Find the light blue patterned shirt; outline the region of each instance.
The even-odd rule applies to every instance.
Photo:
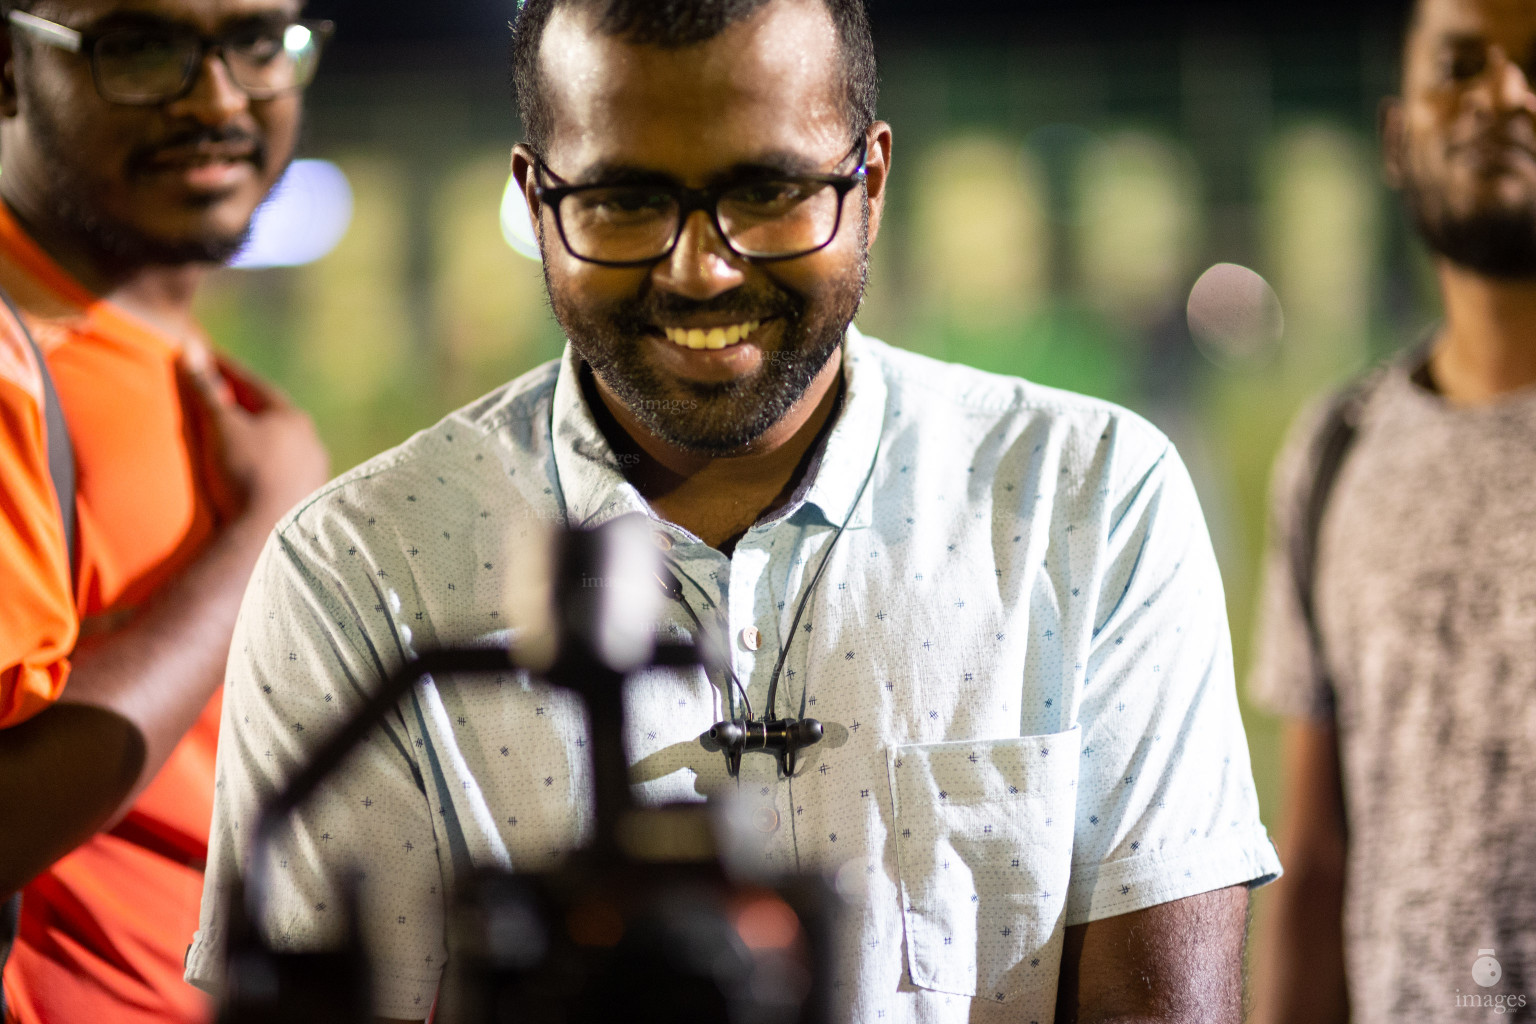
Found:
[[[849,331],[841,411],[803,486],[784,509],[746,532],[729,558],[656,515],[625,478],[583,400],[574,356],[539,368],[326,486],[280,525],[262,557],[241,613],[226,688],[211,849],[200,928],[188,960],[188,979],[215,987],[229,909],[219,906],[261,804],[380,678],[416,650],[476,640],[505,626],[506,595],[519,576],[504,554],[538,526],[646,514],[694,612],[728,629],[735,669],[761,715],[774,663],[809,583],[840,523],[848,522],[795,632],[779,688],[779,713],[818,717],[827,733],[783,780],[771,755],[747,753],[737,783],[698,736],[739,708],[702,670],[650,672],[626,696],[635,789],[644,802],[691,800],[734,788],[749,824],[735,854],[772,869],[831,869],[861,892],[838,964],[842,1012],[850,1021],[1052,1021],[1064,928],[1227,886],[1268,881],[1280,868],[1260,820],[1235,693],[1222,586],[1192,485],[1170,442],[1140,417],[1106,403],[917,356]],[[375,958],[379,1014],[425,1017],[445,962],[444,897],[472,863],[541,870],[591,832],[587,734],[575,699],[510,675],[491,682],[445,679],[420,684],[395,719],[298,818],[280,846],[275,897],[262,926],[296,948],[337,935],[340,877],[351,864],[365,870],[364,930]],[[691,636],[688,613],[672,603],[664,629]]]

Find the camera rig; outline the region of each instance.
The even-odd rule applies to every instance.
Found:
[[[368,955],[359,935],[356,885],[350,886],[344,901],[348,927],[341,944],[325,950],[278,949],[259,929],[270,888],[270,849],[274,835],[418,681],[429,675],[485,675],[517,669],[581,697],[590,727],[595,806],[595,837],[551,872],[531,875],[481,866],[456,888],[447,915],[448,960],[433,1019],[444,1024],[584,1024],[627,1020],[647,1024],[823,1024],[830,1021],[828,963],[840,900],[822,877],[806,876],[765,884],[735,880],[718,855],[714,830],[721,819],[701,803],[639,808],[632,797],[624,745],[624,689],[630,676],[650,667],[710,666],[723,657],[712,644],[658,642],[653,628],[660,563],[631,516],[595,528],[558,533],[551,544],[550,579],[520,640],[504,646],[429,650],[393,673],[261,810],[242,879],[233,894],[219,1024],[366,1024],[372,1020]]]

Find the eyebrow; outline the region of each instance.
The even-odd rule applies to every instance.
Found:
[[[587,167],[580,173],[568,179],[571,184],[580,185],[605,184],[628,185],[670,185],[678,182],[675,176],[638,166],[616,162],[601,161]],[[547,168],[554,174],[559,175],[553,168]]]
[[[1487,41],[1485,37],[1479,33],[1462,30],[1451,30],[1443,33],[1435,42],[1438,47],[1445,48],[1452,48],[1481,46],[1486,45]]]
[[[740,162],[731,166],[721,177],[786,174],[801,174],[820,173],[820,162],[793,151],[780,150],[762,153],[754,160]],[[838,158],[846,157],[847,153],[841,153]]]
[[[1443,33],[1434,43],[1434,49],[1441,54],[1468,49],[1484,49],[1490,45],[1490,41],[1485,35],[1474,30],[1452,29]],[[1536,47],[1530,47],[1525,54],[1508,54],[1509,59],[1519,66],[1526,66],[1536,60]]]
[[[749,180],[755,178],[821,173],[819,162],[801,154],[785,150],[777,150],[759,154],[752,159],[735,163],[708,177],[706,186],[736,180]],[[621,162],[599,161],[571,179],[573,184],[656,185],[676,185],[681,183],[677,176],[650,168]]]

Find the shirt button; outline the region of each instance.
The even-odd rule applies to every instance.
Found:
[[[672,537],[667,532],[658,531],[653,534],[654,542],[659,549],[663,551],[668,551],[672,549],[674,544]]]
[[[740,641],[743,647],[749,651],[756,651],[761,647],[762,639],[760,631],[756,627],[748,626],[742,629],[740,633]]]
[[[778,829],[780,821],[780,817],[776,808],[769,806],[760,806],[753,812],[753,824],[761,833],[770,834]]]

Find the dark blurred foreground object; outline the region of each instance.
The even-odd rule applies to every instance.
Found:
[[[557,536],[546,597],[512,646],[440,650],[424,654],[395,673],[261,812],[232,924],[220,1024],[371,1023],[368,960],[357,933],[354,897],[347,903],[348,934],[335,950],[299,953],[272,950],[256,929],[270,884],[267,852],[274,832],[421,677],[523,669],[582,697],[591,727],[596,819],[595,839],[552,873],[537,875],[482,868],[454,894],[448,920],[449,963],[434,1020],[450,1024],[583,1024],[609,1021],[732,1024],[818,1024],[830,1020],[826,966],[839,899],[822,878],[799,878],[777,885],[741,884],[730,879],[717,853],[714,817],[702,803],[638,809],[631,798],[624,742],[623,688],[629,676],[648,667],[704,664],[705,651],[690,644],[657,643],[653,629],[662,568],[643,528],[632,517]]]

